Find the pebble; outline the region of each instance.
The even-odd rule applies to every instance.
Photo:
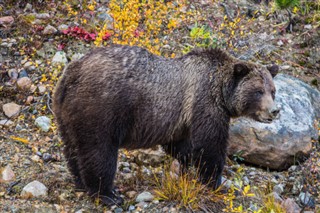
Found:
[[[0,183],[3,182],[9,182],[14,180],[15,179],[15,175],[13,171],[10,166],[11,165],[8,165],[1,170],[0,171],[1,176],[0,177]]]
[[[2,16],[4,17],[0,17],[0,25],[8,25],[13,23],[14,22],[14,18],[11,16]]]
[[[62,24],[58,26],[58,30],[60,31],[67,30],[68,29],[68,25],[64,24]]]
[[[137,202],[136,207],[143,209],[148,207],[148,203],[147,203],[143,201],[138,203]]]
[[[283,200],[280,195],[276,192],[272,192],[266,196],[271,197],[273,197],[275,201],[279,203],[283,202]]]
[[[57,51],[52,60],[52,62],[53,64],[58,63],[66,64],[68,62],[67,57],[65,52],[61,51]]]
[[[45,162],[47,162],[53,159],[51,155],[52,154],[46,153],[44,153],[42,157]]]
[[[30,78],[28,77],[21,77],[23,78],[19,78],[17,81],[17,86],[20,90],[25,91],[29,90],[31,86],[32,82]]]
[[[26,198],[37,197],[43,196],[47,196],[47,190],[48,190],[45,185],[40,182],[36,180],[35,180],[26,185],[23,189],[21,193],[21,196]]]
[[[18,73],[16,69],[9,69],[8,72],[9,77],[13,79],[17,79],[18,77]]]
[[[135,206],[131,205],[130,205],[128,209],[128,211],[132,211],[135,210]]]
[[[306,192],[301,192],[299,195],[299,199],[301,203],[305,206],[307,206],[313,208],[315,206],[315,202],[310,193],[308,192],[304,193]]]
[[[51,119],[45,116],[42,116],[38,117],[35,121],[36,126],[38,126],[42,131],[47,132],[48,132],[51,126]]]
[[[50,17],[51,16],[47,13],[38,13],[40,14],[35,14],[35,17],[38,19],[49,19]]]
[[[28,77],[28,74],[25,69],[24,69],[20,71],[19,74],[19,78],[26,77]]]
[[[32,161],[36,162],[40,162],[40,157],[38,155],[34,155],[31,157]]]
[[[153,200],[154,198],[154,197],[151,193],[146,191],[147,192],[144,192],[140,194],[137,196],[136,201],[137,203],[144,202],[149,202]]]
[[[243,179],[244,185],[249,185],[250,183],[250,181],[248,177],[246,176],[244,176]]]
[[[44,94],[46,91],[46,86],[41,84],[41,85],[38,86],[38,89],[40,94]]]
[[[281,195],[284,191],[284,185],[282,184],[278,184],[274,186],[273,191]]]
[[[130,198],[131,199],[135,197],[137,193],[136,191],[128,191],[127,193],[126,191],[126,196]]]
[[[0,126],[3,126],[8,127],[14,124],[11,120],[5,119],[1,120],[0,121]]]
[[[48,25],[44,28],[43,33],[43,34],[48,35],[52,34],[57,32],[57,29],[54,27],[50,25]]]
[[[300,213],[301,210],[297,203],[291,198],[288,198],[282,202],[281,205],[286,211],[286,212],[295,213]]]
[[[306,24],[308,25],[304,25],[304,29],[312,30],[310,29],[312,29],[312,25],[310,24]]]
[[[123,209],[119,207],[119,208],[114,209],[114,213],[122,213],[123,211]]]
[[[33,63],[29,61],[25,63],[24,63],[23,67],[26,69],[30,68],[33,64]]]
[[[31,104],[34,99],[34,97],[32,96],[28,96],[26,102],[26,104],[29,104],[27,105]]]
[[[3,108],[3,111],[6,116],[9,117],[9,118],[18,116],[19,113],[21,109],[21,106],[12,102],[9,103],[5,104],[4,104],[2,108]]]
[[[126,167],[125,167],[121,170],[125,173],[131,173],[131,172],[130,168]]]
[[[295,165],[291,166],[288,170],[289,172],[293,172],[297,170],[297,166]]]

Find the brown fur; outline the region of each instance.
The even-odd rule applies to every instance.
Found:
[[[160,144],[164,146],[167,152],[177,158],[185,165],[192,162],[200,166],[202,180],[213,185],[219,184],[219,180],[225,161],[230,117],[247,116],[263,122],[270,122],[276,115],[273,102],[275,90],[270,72],[263,66],[235,59],[219,49],[195,50],[180,58],[168,59],[151,54],[147,50],[137,47],[114,45],[110,47],[95,49],[80,60],[73,63],[68,66],[57,86],[54,98],[54,110],[62,137],[66,147],[65,152],[69,167],[76,180],[77,187],[84,187],[92,195],[98,194],[116,199],[112,193],[113,182],[116,170],[118,149],[123,148],[129,149],[146,148]],[[268,68],[276,72],[278,67]]]

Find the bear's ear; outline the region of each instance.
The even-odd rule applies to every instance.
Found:
[[[241,62],[234,65],[234,73],[236,77],[242,77],[248,74],[250,70],[248,66],[244,63]]]
[[[274,77],[278,74],[279,68],[279,66],[275,64],[271,65],[268,65],[267,68],[272,76],[273,77]]]

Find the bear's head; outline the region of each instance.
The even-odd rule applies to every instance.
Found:
[[[228,94],[226,98],[228,103],[228,107],[232,117],[246,116],[260,122],[266,123],[270,123],[276,118],[279,113],[280,109],[276,105],[274,101],[275,95],[276,90],[273,82],[273,78],[278,72],[278,66],[276,65],[267,66],[267,67],[247,62],[238,61],[233,65],[232,72],[232,78],[231,85],[229,84],[228,92],[222,92],[226,95],[231,90],[232,92]]]

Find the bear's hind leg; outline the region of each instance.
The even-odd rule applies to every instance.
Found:
[[[95,197],[99,197],[105,205],[119,205],[123,202],[122,198],[116,196],[113,192],[113,183],[117,167],[118,145],[113,144],[111,139],[103,135],[97,135],[90,137],[82,137],[79,143],[79,147],[78,153],[81,176],[83,182],[90,196]]]
[[[84,184],[83,184],[81,179],[80,172],[77,160],[77,157],[76,148],[71,145],[67,143],[65,143],[64,153],[65,159],[66,157],[68,167],[70,171],[73,176],[75,184],[75,187],[77,191],[82,191],[85,189]]]

